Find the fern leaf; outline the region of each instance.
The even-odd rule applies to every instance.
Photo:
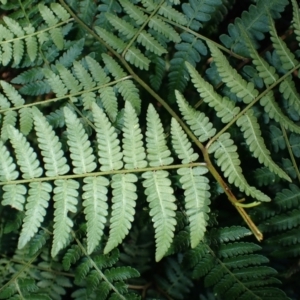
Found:
[[[110,13],[106,13],[105,15],[108,20],[116,30],[120,32],[122,36],[124,36],[126,40],[129,40],[136,34],[137,30],[137,29],[128,22],[123,19],[122,19],[117,16]]]
[[[260,103],[264,108],[265,112],[269,115],[270,118],[275,120],[275,121],[280,123],[287,129],[291,131],[299,134],[300,132],[300,127],[293,123],[289,118],[285,116],[279,106],[275,101],[274,97],[273,92],[269,92],[267,95],[262,98],[261,97]]]
[[[141,110],[141,99],[139,95],[139,92],[137,88],[131,80],[125,80],[120,82],[116,85],[118,89],[118,90],[121,94],[123,96],[124,100],[130,102],[132,106],[135,110],[138,115],[140,114]]]
[[[137,195],[135,182],[137,182],[137,176],[133,174],[117,174],[112,176],[112,204],[112,215],[110,221],[110,231],[108,241],[104,250],[104,254],[107,254],[109,252],[119,244],[120,244],[128,233],[131,227],[131,223],[133,222],[134,218]]]
[[[297,60],[295,59],[295,55],[290,51],[284,41],[278,36],[275,28],[274,21],[269,17],[271,39],[273,46],[277,53],[281,61],[282,65],[283,68],[288,71],[289,70],[295,67],[299,64]]]
[[[125,59],[132,64],[138,68],[142,70],[147,70],[149,69],[150,61],[145,55],[143,55],[141,51],[137,48],[133,46],[132,46],[126,51],[125,55]]]
[[[60,250],[64,248],[68,242],[70,233],[73,226],[73,222],[69,216],[68,217],[68,212],[76,213],[76,206],[78,202],[78,193],[79,183],[74,180],[69,179],[67,180],[55,180],[54,183],[55,185],[53,198],[55,203],[54,204],[55,211],[54,212],[54,222],[53,243],[51,251],[52,258],[56,256]]]
[[[117,170],[121,169],[123,165],[122,160],[122,153],[119,145],[119,141],[115,130],[110,123],[108,119],[100,107],[93,102],[92,109],[97,135],[97,139],[99,155],[99,161],[101,165],[100,170],[102,171]]]
[[[155,231],[156,247],[156,253],[155,257],[157,261],[161,260],[166,253],[170,246],[173,240],[176,222],[175,216],[175,212],[177,208],[175,203],[175,199],[169,178],[169,173],[165,171],[160,170],[155,172],[147,172],[142,174],[142,176],[145,180],[144,179],[143,185],[145,188],[145,193],[147,196],[147,200],[149,203],[150,211],[150,215],[154,224]]]
[[[38,145],[41,150],[42,156],[43,156],[44,166],[46,170],[46,176],[56,176],[65,174],[69,171],[69,167],[67,161],[61,148],[62,147],[57,136],[55,134],[52,128],[49,124],[46,119],[42,114],[37,108],[33,107],[33,116],[35,128],[37,135]]]
[[[141,43],[145,48],[151,52],[160,56],[165,53],[167,53],[167,50],[150,34],[144,30],[138,35],[137,40],[137,42]]]
[[[222,52],[211,42],[207,42],[217,67],[220,76],[221,76],[222,80],[230,89],[232,93],[236,94],[236,96],[242,99],[244,103],[248,104],[252,101],[258,96],[259,92],[254,87],[254,83],[245,81],[237,72],[234,68],[232,68],[228,61]]]
[[[70,17],[69,13],[67,11],[64,7],[57,3],[51,3],[50,6],[53,11],[61,21],[65,21],[69,19]]]
[[[117,104],[118,99],[117,98],[113,87],[110,86],[99,89],[98,92],[99,92],[101,101],[106,112],[111,122],[115,122],[118,112],[118,102]]]
[[[4,92],[8,100],[12,102],[14,107],[16,107],[24,105],[25,101],[20,95],[17,91],[13,86],[6,82],[1,80],[0,82]]]
[[[68,249],[66,254],[64,256],[62,262],[63,267],[66,271],[70,270],[71,265],[76,263],[79,260],[83,253],[82,252],[81,248],[77,245],[72,245],[71,248]]]
[[[79,120],[76,116],[69,108],[65,107],[64,112],[66,122],[68,137],[67,143],[68,143],[71,154],[72,163],[74,167],[73,170],[74,174],[80,174],[89,173],[95,170],[96,167],[95,158],[88,136],[84,130],[83,126]]]
[[[30,179],[41,176],[43,172],[42,168],[40,167],[40,163],[37,158],[37,156],[33,149],[22,134],[18,130],[14,128],[10,125],[8,128],[9,137],[16,154],[17,162],[22,172],[22,177],[25,179]]]
[[[51,184],[44,182],[33,182],[29,184],[30,188],[28,193],[29,195],[27,198],[26,211],[24,220],[18,243],[18,249],[22,249],[28,242],[37,232],[40,226],[43,221],[46,214],[46,210],[48,206],[48,202],[50,198],[50,194],[52,190]]]
[[[190,229],[191,247],[195,248],[203,238],[205,233],[207,224],[207,220],[209,219],[208,214],[210,211],[209,206],[210,202],[209,198],[210,198],[208,179],[204,175],[208,170],[203,167],[198,167],[194,168],[182,168],[178,169],[177,174],[181,175],[180,182],[184,190],[185,200],[185,206],[190,225]]]
[[[16,166],[15,163],[14,163],[10,153],[4,145],[2,141],[0,139],[0,181],[12,181],[18,178],[19,174],[20,173],[16,170]]]
[[[86,56],[85,59],[92,76],[94,81],[98,83],[99,85],[103,85],[109,82],[110,80],[110,79],[105,72],[98,62],[96,60],[89,56]]]
[[[71,71],[67,69],[67,68],[60,64],[57,64],[56,67],[59,73],[61,79],[65,85],[66,87],[70,92],[71,93],[78,93],[81,89],[81,85],[78,81],[74,76]]]
[[[23,107],[23,108],[19,110],[20,118],[20,130],[22,134],[27,135],[29,134],[33,126],[33,121],[32,116],[31,109],[27,107]]]
[[[9,126],[16,127],[17,119],[17,112],[12,110],[11,110],[4,112],[4,117],[2,122],[1,135],[1,140],[5,142],[9,137],[8,128]]]
[[[95,26],[95,30],[98,35],[105,41],[107,42],[107,44],[117,51],[119,53],[123,52],[126,46],[126,43],[124,42],[119,38],[113,34],[114,33],[109,32],[103,28],[101,28],[97,26]]]
[[[147,129],[146,133],[147,151],[147,157],[150,166],[159,166],[168,165],[173,162],[173,158],[171,157],[171,153],[167,146],[166,141],[164,136],[163,127],[160,119],[152,104],[150,104],[148,108],[147,115]]]
[[[179,108],[185,120],[190,127],[193,132],[199,140],[201,142],[205,142],[216,134],[216,130],[211,123],[204,113],[201,113],[190,107],[184,97],[177,91],[175,91],[175,94]]]
[[[296,39],[300,44],[300,10],[298,5],[296,1],[297,0],[291,0],[293,9],[293,22],[294,32],[296,35]]]
[[[147,21],[147,17],[140,8],[136,5],[132,3],[127,0],[119,0],[120,4],[123,6],[124,10],[130,17],[136,21],[137,25],[140,25]]]
[[[158,56],[156,56],[151,60],[155,65],[155,72],[149,75],[149,79],[152,86],[156,91],[159,90],[160,87],[162,83],[163,77],[165,73],[166,69],[166,65],[165,60]]]
[[[80,82],[86,90],[93,89],[91,88],[95,87],[95,83],[93,79],[89,73],[83,66],[82,64],[76,61],[73,64],[75,73]]]
[[[242,173],[242,170],[240,166],[240,160],[237,152],[237,148],[232,139],[230,139],[230,133],[224,133],[214,142],[208,150],[209,153],[214,153],[218,165],[221,169],[225,177],[227,177],[230,184],[232,183],[242,191],[256,199],[260,201],[270,201],[271,199],[260,191],[253,187],[249,186],[245,178]]]
[[[11,32],[18,37],[23,37],[25,34],[22,28],[18,22],[17,22],[13,19],[9,17],[5,16],[3,17],[3,21],[4,21]]]
[[[287,179],[285,180],[291,181],[290,177],[273,161],[271,157],[270,152],[267,148],[261,135],[261,131],[257,120],[254,114],[253,110],[250,110],[237,120],[237,124],[241,129],[244,135],[247,144],[254,157],[258,158],[259,162],[263,164],[269,168],[273,172],[282,178]]]
[[[49,69],[44,69],[43,71],[46,78],[53,91],[57,96],[57,97],[61,97],[67,94],[68,93],[68,89],[67,88],[59,76]]]
[[[110,56],[106,54],[102,54],[102,57],[106,67],[108,70],[116,80],[127,76],[127,75],[120,65]]]
[[[20,211],[23,211],[23,206],[25,202],[25,195],[27,191],[26,187],[24,185],[18,184],[13,184],[11,185],[7,185],[3,186],[3,191],[4,191],[3,195],[3,199],[1,203],[3,206],[8,205]]]
[[[181,39],[178,33],[169,25],[156,16],[153,16],[150,20],[148,24],[150,28],[152,28],[156,31],[162,34],[167,38],[175,43],[179,43]]]
[[[296,110],[299,115],[300,113],[300,95],[297,91],[295,84],[292,79],[291,77],[287,77],[286,79],[282,81],[279,87],[279,89],[283,96],[288,102],[290,106],[291,106]]]
[[[126,102],[125,105],[124,121],[124,125],[122,129],[123,131],[123,159],[125,163],[125,169],[135,169],[144,168],[147,166],[145,150],[143,144],[141,130],[139,126],[137,115],[130,102]]]
[[[96,94],[93,92],[86,92],[82,94],[82,99],[83,105],[85,110],[90,110],[92,106],[92,104],[96,102]]]
[[[188,63],[186,64],[194,85],[196,87],[199,94],[208,105],[212,107],[216,110],[218,116],[223,123],[228,123],[239,113],[240,109],[239,107],[235,107],[235,103],[227,97],[222,97],[217,93],[216,93],[211,85],[201,77],[199,73]]]
[[[176,120],[176,119],[172,118],[171,125],[172,143],[175,151],[178,156],[181,160],[183,164],[184,164],[190,163],[195,161],[199,158],[199,154],[195,153],[189,140],[188,139],[186,134]]]
[[[234,242],[236,243],[231,243],[221,244],[218,250],[218,256],[226,258],[231,257],[235,257],[239,255],[243,255],[252,253],[256,251],[261,250],[260,246],[256,244],[248,242]]]
[[[107,187],[109,183],[108,179],[104,177],[88,177],[84,178],[83,194],[82,197],[84,199],[83,203],[85,216],[87,223],[87,251],[90,255],[98,245],[103,234],[104,227],[106,222],[106,217],[108,214],[107,193],[108,191]]]
[[[163,3],[160,7],[158,13],[168,19],[177,23],[181,25],[186,25],[187,23],[187,19],[185,15],[179,12],[170,5]]]

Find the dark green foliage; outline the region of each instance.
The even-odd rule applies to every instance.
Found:
[[[0,0],[0,299],[75,300],[193,299],[224,300],[271,300],[299,299],[300,215],[300,97],[299,80],[300,10],[297,0],[240,1],[228,0],[46,0]]]

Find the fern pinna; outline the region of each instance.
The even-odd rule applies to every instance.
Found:
[[[213,292],[213,299],[295,299],[292,288],[283,289],[278,278],[286,280],[299,270],[291,266],[282,276],[276,269],[283,256],[299,257],[299,188],[300,174],[297,163],[300,153],[300,104],[298,87],[299,51],[294,51],[300,42],[300,11],[296,1],[258,0],[228,26],[228,34],[220,34],[221,45],[214,38],[235,1],[208,0],[166,1],[147,0],[81,1],[0,1],[4,13],[1,19],[0,56],[1,74],[0,105],[1,121],[0,140],[1,230],[0,299],[62,299],[63,295],[76,299],[180,299],[204,297],[196,283],[202,278],[201,287]],[[285,8],[292,16],[290,36],[282,38],[276,26]],[[223,207],[219,201],[227,198],[232,205]],[[270,47],[265,51],[259,48],[267,43]],[[254,236],[261,245],[254,243]]]

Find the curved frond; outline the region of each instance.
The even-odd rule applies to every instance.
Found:
[[[254,100],[258,96],[259,92],[255,88],[253,83],[245,81],[242,77],[229,63],[227,59],[221,51],[211,42],[207,42],[220,76],[221,76],[222,80],[230,89],[232,93],[236,94],[237,97],[243,100],[243,102],[247,104]]]
[[[54,181],[55,186],[54,191],[53,189],[54,194],[53,198],[55,203],[54,204],[55,211],[54,212],[54,220],[53,243],[52,247],[51,252],[52,257],[55,257],[61,249],[62,249],[66,246],[68,242],[70,237],[70,233],[73,226],[73,222],[68,213],[76,213],[77,209],[76,207],[78,202],[78,193],[79,183],[74,180],[69,179],[67,180],[58,180]]]
[[[145,188],[145,193],[147,196],[147,200],[149,203],[150,211],[150,215],[154,224],[155,231],[156,249],[156,256],[155,254],[156,261],[160,261],[166,253],[170,246],[173,240],[176,223],[175,214],[177,207],[175,203],[175,198],[173,194],[174,192],[171,186],[171,182],[168,177],[169,173],[165,171],[160,170],[155,172],[146,172],[141,175],[144,179],[143,185]]]
[[[87,223],[87,251],[90,255],[100,242],[102,236],[106,221],[106,217],[108,214],[107,193],[108,191],[107,187],[109,183],[108,179],[104,177],[99,176],[97,177],[88,177],[84,178],[84,182],[83,189],[84,192],[82,196],[85,216]]]
[[[269,17],[271,39],[273,46],[277,53],[281,61],[282,65],[283,68],[288,71],[289,70],[297,66],[299,63],[296,59],[294,54],[288,48],[286,44],[277,34],[276,29],[274,23],[274,21]]]
[[[3,194],[1,203],[3,206],[8,205],[20,211],[23,211],[24,207],[23,208],[25,201],[25,195],[27,191],[26,187],[24,185],[20,184],[13,184],[9,185],[4,185],[3,188],[4,193]]]
[[[125,163],[125,169],[133,169],[144,168],[147,166],[146,155],[142,140],[143,138],[139,125],[137,116],[135,111],[130,103],[131,102],[126,102],[125,105],[124,121],[124,125],[122,129],[123,131],[123,159]]]
[[[122,158],[122,154],[118,139],[117,134],[103,111],[97,104],[93,103],[92,106],[92,110],[96,129],[97,135],[98,151],[99,157],[99,161],[101,165],[100,170],[102,171],[117,170],[121,169],[123,165]]]
[[[150,166],[159,166],[168,165],[173,162],[173,158],[171,157],[171,153],[167,146],[165,138],[162,124],[158,114],[151,103],[148,108],[147,115],[146,145],[147,151],[147,157]]]
[[[205,114],[198,111],[194,109],[190,106],[182,95],[177,91],[175,91],[175,94],[179,108],[184,119],[190,127],[194,134],[196,135],[200,142],[205,142],[216,134],[216,130],[213,126],[213,125],[206,116]]]
[[[254,114],[253,110],[250,110],[237,120],[237,124],[241,129],[244,135],[247,144],[254,157],[258,158],[259,162],[263,164],[269,168],[273,172],[282,178],[287,179],[285,180],[291,181],[290,177],[272,160],[269,149],[267,149],[262,136],[261,135],[261,131],[257,120]]]
[[[270,118],[275,120],[277,122],[281,123],[285,128],[290,130],[291,131],[299,134],[300,132],[300,126],[299,126],[292,122],[289,118],[285,116],[279,106],[275,101],[273,92],[272,91],[267,94],[267,95],[262,98],[261,97],[260,103],[264,108],[265,112],[269,115]]]
[[[240,109],[239,107],[235,107],[235,103],[227,97],[221,97],[218,93],[214,91],[213,87],[206,81],[202,78],[198,72],[188,63],[186,63],[187,68],[191,77],[193,83],[197,90],[199,94],[206,103],[215,109],[217,113],[216,115],[220,118],[223,123],[228,123],[239,113]]]
[[[293,9],[293,26],[295,30],[294,31],[296,35],[296,38],[300,44],[300,10],[298,5],[296,1],[297,0],[291,0],[292,5]]]
[[[111,122],[115,122],[117,116],[118,110],[118,100],[116,96],[114,88],[110,86],[106,87],[99,89],[100,98],[106,113],[108,116]],[[89,107],[90,108],[92,103],[92,101]]]
[[[31,109],[27,107],[23,107],[23,108],[19,110],[20,120],[20,132],[25,135],[28,135],[32,129],[33,125],[33,122],[32,113]]]
[[[2,123],[1,134],[1,140],[5,142],[9,137],[8,128],[9,126],[16,127],[17,119],[17,112],[13,110],[9,110],[5,112],[4,115]]]
[[[40,167],[40,163],[37,158],[37,154],[35,153],[33,149],[22,134],[16,129],[9,125],[8,130],[10,140],[13,147],[15,151],[18,165],[19,165],[22,172],[22,177],[25,179],[30,179],[41,176],[44,170]]]
[[[16,166],[6,146],[5,147],[3,143],[0,139],[0,181],[12,181],[18,178],[19,174],[20,173],[16,170]]]
[[[37,136],[38,143],[38,147],[42,150],[41,152],[43,157],[44,165],[46,172],[46,176],[56,176],[65,174],[69,171],[69,167],[67,161],[61,148],[62,146],[58,138],[52,128],[49,124],[46,119],[36,107],[32,107],[33,113],[34,125]]]
[[[260,201],[270,201],[271,199],[260,191],[253,187],[248,184],[243,174],[240,164],[241,163],[237,152],[237,148],[232,139],[230,139],[230,133],[224,133],[212,144],[208,150],[209,153],[214,153],[218,165],[221,169],[225,177],[227,177],[230,184],[232,183],[248,196],[255,198]]]
[[[119,244],[120,244],[128,233],[131,227],[131,223],[133,222],[134,218],[137,195],[135,182],[137,182],[137,176],[133,174],[117,174],[113,175],[111,184],[113,197],[112,198],[112,215],[110,221],[110,229],[108,241],[104,250],[105,254],[109,252]]]
[[[18,248],[22,249],[37,232],[40,226],[43,221],[46,214],[46,210],[48,206],[48,202],[50,198],[50,193],[52,190],[51,184],[44,182],[33,182],[28,186],[30,187],[28,193],[27,201],[25,209],[26,209],[25,216],[22,227],[18,243]]]
[[[0,82],[4,92],[8,100],[16,107],[24,105],[25,101],[14,87],[10,84],[6,82],[1,80]]]
[[[66,122],[68,137],[67,143],[68,143],[71,154],[72,163],[74,167],[72,171],[76,174],[80,174],[89,173],[95,170],[96,167],[95,158],[91,144],[85,131],[82,124],[73,112],[69,108],[65,107],[64,112]]]

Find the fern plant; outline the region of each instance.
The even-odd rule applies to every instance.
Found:
[[[300,291],[293,283],[299,280],[299,216],[300,98],[298,89],[299,75],[300,10],[297,1],[259,0],[252,4],[246,1],[244,11],[238,11],[226,30],[229,15],[238,5],[235,1],[215,0],[159,0],[39,1],[2,1],[0,52],[1,77],[0,102],[1,125],[0,138],[1,232],[0,299],[203,299],[207,295],[214,299],[298,299]]]

